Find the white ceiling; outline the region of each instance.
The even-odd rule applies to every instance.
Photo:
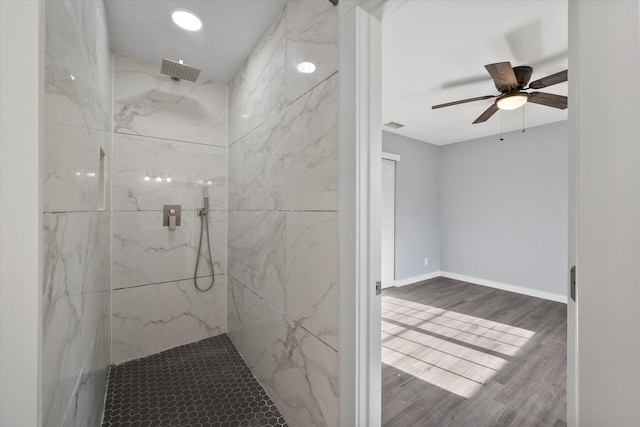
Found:
[[[146,59],[159,65],[163,58],[182,60],[187,64],[202,69],[202,75],[219,82],[228,82],[246,59],[257,42],[284,6],[285,0],[105,0],[111,45],[114,51]],[[195,32],[190,32],[177,27],[173,22],[169,13],[175,8],[187,8],[197,13],[203,22],[202,30]]]
[[[508,61],[513,65],[531,65],[534,69],[531,81],[567,69],[568,31],[567,0],[499,1],[461,0],[457,1],[409,0],[385,14],[382,26],[382,74],[383,124],[393,120],[407,126],[396,130],[383,126],[384,130],[438,145],[442,145],[501,133],[501,118],[504,132],[522,128],[523,110],[499,111],[485,123],[471,124],[492,103],[492,99],[432,110],[432,105],[474,97],[497,94],[494,84],[484,68],[485,64]],[[525,128],[568,119],[566,111],[534,104],[526,104],[524,108]],[[567,96],[567,83],[562,83],[540,90]]]

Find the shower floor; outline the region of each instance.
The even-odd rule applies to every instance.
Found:
[[[219,426],[286,426],[286,423],[274,404],[248,368],[227,335],[218,336],[175,348],[150,356],[111,367],[102,427]]]

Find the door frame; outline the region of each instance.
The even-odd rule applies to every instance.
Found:
[[[381,426],[381,407],[380,300],[376,295],[375,282],[380,280],[379,264],[380,260],[380,180],[379,167],[381,155],[381,21],[386,5],[390,11],[400,6],[405,1],[391,2],[384,0],[352,0],[339,2],[343,8],[341,12],[340,105],[341,112],[340,141],[340,267],[341,327],[340,379],[341,426]],[[567,419],[569,426],[576,426],[578,418],[577,371],[577,306],[569,300],[568,309]],[[570,39],[579,37],[577,21],[576,0],[569,0],[569,27]],[[575,209],[570,207],[569,214],[570,239],[578,240],[571,230],[577,221]],[[567,268],[569,272],[569,260],[577,259],[570,241]],[[576,181],[576,172],[570,164],[570,188]],[[570,126],[577,126],[576,118],[570,114]],[[573,62],[574,68],[578,71],[579,63]],[[570,81],[570,92],[575,90]],[[570,203],[574,201],[570,192]]]
[[[339,191],[340,321],[340,425],[345,426],[364,426],[373,427],[381,425],[381,324],[380,299],[375,292],[376,282],[380,281],[380,211],[372,208],[380,206],[381,135],[381,23],[369,12],[384,4],[386,0],[344,0],[339,2],[340,12],[340,102]]]

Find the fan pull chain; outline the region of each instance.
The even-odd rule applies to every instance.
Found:
[[[500,141],[504,141],[503,134],[503,112],[501,111],[500,110],[501,124]]]
[[[523,105],[522,108],[522,131],[524,134],[525,130],[525,114],[524,109],[525,111],[525,105]]]

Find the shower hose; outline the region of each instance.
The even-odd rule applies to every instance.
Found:
[[[215,276],[213,266],[214,266],[212,256],[209,233],[208,219],[206,210],[202,209],[200,212],[201,222],[200,236],[199,241],[197,257],[193,279],[194,285],[198,291],[202,292],[206,292],[212,288],[214,284],[215,280]],[[206,229],[207,243],[209,262],[211,266],[211,272],[212,276],[210,285],[205,289],[200,288],[197,281],[197,276],[201,251],[204,230]]]

